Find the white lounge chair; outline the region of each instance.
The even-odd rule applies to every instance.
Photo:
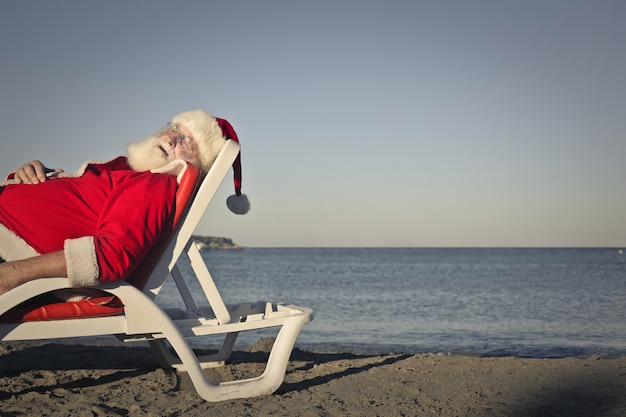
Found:
[[[189,165],[177,192],[177,207],[173,235],[163,237],[161,243],[152,250],[136,274],[125,281],[101,284],[95,288],[102,291],[102,296],[73,303],[58,303],[41,307],[28,305],[50,292],[68,288],[67,278],[52,278],[33,281],[15,288],[0,297],[0,341],[13,341],[113,335],[124,341],[147,340],[161,366],[172,366],[187,372],[199,395],[207,401],[216,401],[257,396],[272,393],[282,384],[290,356],[296,339],[304,324],[313,318],[312,309],[271,302],[249,302],[233,305],[225,304],[191,236],[240,150],[239,144],[229,139],[204,179],[196,168]],[[238,332],[277,327],[278,332],[263,373],[258,377],[218,383],[210,382],[202,368],[220,366],[231,355]],[[185,308],[163,309],[154,302],[167,276],[172,276],[185,304]],[[190,262],[193,271],[211,307],[198,307],[177,264],[180,260]],[[224,335],[221,349],[215,354],[199,357],[194,353],[188,339],[195,336]]]

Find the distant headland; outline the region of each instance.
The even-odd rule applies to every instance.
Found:
[[[242,250],[243,247],[233,242],[232,239],[222,237],[202,236],[197,235],[193,235],[192,238],[200,250]]]

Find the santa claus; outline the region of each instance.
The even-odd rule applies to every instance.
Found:
[[[107,162],[86,162],[77,173],[69,174],[60,169],[48,169],[39,161],[30,161],[8,176],[8,180],[0,184],[0,260],[0,294],[28,281],[50,277],[67,277],[72,287],[86,287],[107,281],[122,280],[128,277],[157,241],[159,236],[171,228],[174,198],[178,182],[188,163],[199,166],[204,172],[208,171],[227,139],[239,141],[233,127],[224,119],[217,118],[202,110],[193,110],[176,115],[168,125],[152,136],[129,145],[126,155]],[[241,163],[239,155],[233,165],[235,192],[227,201],[229,207],[235,214],[245,214],[249,209],[248,199],[241,191]]]

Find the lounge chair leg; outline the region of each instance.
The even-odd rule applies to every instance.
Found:
[[[214,354],[197,356],[198,362],[203,369],[221,367],[232,353],[238,334],[237,332],[227,334],[220,350]],[[149,341],[149,345],[159,366],[166,368],[174,368],[180,371],[185,371],[184,366],[179,358],[172,354],[165,340],[161,339],[158,339]]]
[[[227,333],[221,348],[217,353],[210,355],[206,355],[198,356],[198,360],[200,364],[203,369],[216,367],[223,366],[224,362],[231,356],[238,334],[238,332],[231,333]]]
[[[295,341],[303,326],[309,320],[304,316],[299,317],[292,317],[283,324],[277,336],[267,362],[266,368],[262,375],[252,378],[214,384],[210,382],[203,376],[190,372],[189,374],[199,395],[207,401],[220,401],[239,398],[246,398],[270,394],[277,390],[283,382],[289,360]]]
[[[173,367],[173,361],[177,359],[171,354],[166,344],[163,340],[152,340],[148,342],[154,356],[159,366],[163,368],[169,368]]]

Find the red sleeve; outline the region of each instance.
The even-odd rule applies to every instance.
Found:
[[[163,232],[170,232],[174,207],[174,200],[177,186],[176,177],[168,174],[159,174],[143,173],[132,178],[128,178],[120,182],[108,199],[103,209],[99,220],[94,238],[95,252],[100,270],[99,282],[107,281],[124,280],[130,275],[158,240]]]

